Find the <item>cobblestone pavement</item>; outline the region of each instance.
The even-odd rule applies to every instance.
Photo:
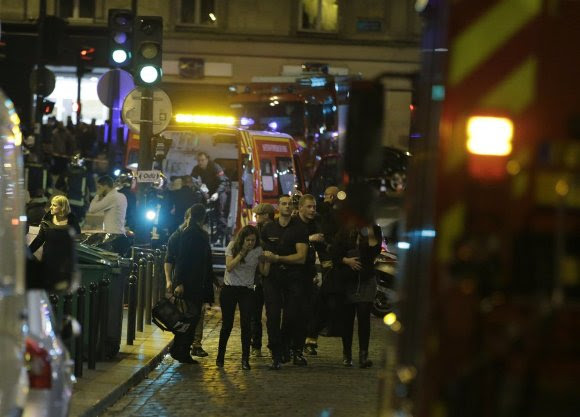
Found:
[[[281,371],[268,371],[270,360],[267,349],[263,348],[264,357],[251,357],[251,371],[243,371],[240,366],[241,352],[238,314],[228,345],[225,367],[221,370],[214,365],[221,323],[221,315],[218,308],[206,315],[203,346],[210,356],[200,359],[200,365],[180,364],[167,355],[148,378],[134,388],[102,415],[109,417],[116,416],[218,416],[222,417],[241,416],[319,416],[324,417],[355,416],[359,417],[376,416],[379,393],[378,380],[387,344],[388,332],[382,321],[373,317],[372,322],[370,357],[375,363],[371,369],[359,369],[356,362],[353,368],[342,367],[342,350],[339,338],[319,338],[318,356],[307,356],[309,363],[304,369],[286,363]],[[353,354],[358,358],[356,327]],[[264,322],[264,346],[267,339]]]

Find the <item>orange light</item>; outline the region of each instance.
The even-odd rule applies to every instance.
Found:
[[[409,108],[411,112],[415,110],[415,107],[412,103],[411,105],[410,103]]]
[[[467,149],[470,153],[478,155],[502,156],[509,155],[512,151],[513,123],[510,119],[503,117],[477,116],[473,116],[468,119],[467,124]]]

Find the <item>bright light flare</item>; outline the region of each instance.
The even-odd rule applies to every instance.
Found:
[[[469,118],[467,122],[467,148],[470,153],[478,155],[506,156],[510,154],[512,150],[513,127],[513,123],[510,119],[502,117],[476,116]]]
[[[216,125],[220,125],[231,126],[235,125],[236,121],[235,117],[229,116],[219,116],[207,115],[177,114],[175,117],[175,121],[178,123],[191,123],[195,124]]]
[[[148,210],[146,213],[146,218],[151,221],[155,220],[156,214],[156,212],[152,210]]]

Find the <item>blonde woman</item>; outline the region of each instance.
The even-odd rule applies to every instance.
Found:
[[[40,224],[39,232],[37,236],[31,243],[29,247],[31,254],[35,252],[41,247],[43,247],[43,253],[42,258],[45,259],[61,249],[57,246],[50,245],[50,243],[54,234],[61,233],[62,230],[71,229],[75,235],[80,234],[80,228],[76,217],[71,213],[68,198],[62,195],[52,197],[50,209],[44,216]]]

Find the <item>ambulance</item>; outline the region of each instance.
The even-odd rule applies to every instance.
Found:
[[[270,131],[255,131],[234,127],[236,120],[232,117],[177,114],[174,118],[174,123],[159,135],[167,146],[161,168],[166,178],[190,175],[197,162],[196,158],[197,152],[206,152],[211,160],[219,164],[230,181],[227,227],[228,239],[238,228],[256,221],[251,209],[259,203],[276,204],[279,196],[284,194],[291,195],[298,191],[303,192],[305,187],[298,152],[299,147],[291,135]],[[138,158],[139,136],[131,133],[128,143],[125,165],[134,168]]]

